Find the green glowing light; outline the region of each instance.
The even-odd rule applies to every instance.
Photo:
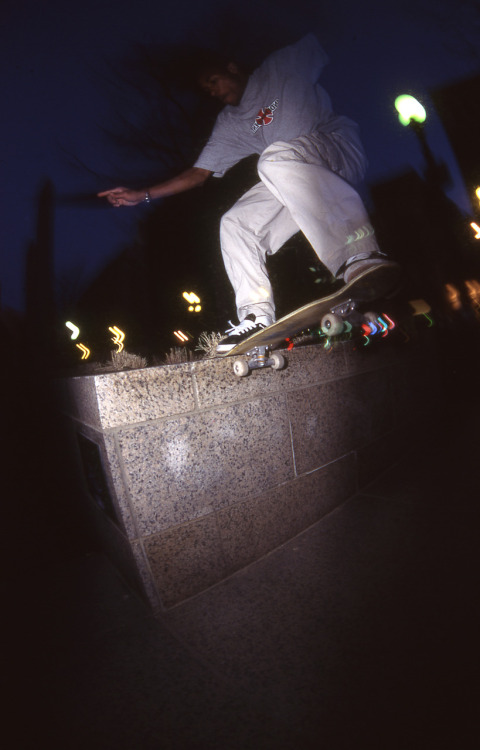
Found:
[[[423,123],[426,119],[426,110],[413,96],[407,95],[400,95],[395,100],[395,107],[397,110],[399,119],[402,125],[408,126],[412,120],[419,123]]]
[[[424,317],[427,319],[428,323],[428,327],[432,327],[434,324],[434,322],[431,316],[426,313],[424,313]]]
[[[71,321],[67,321],[65,324],[67,328],[71,329],[71,339],[74,340],[78,338],[80,331],[80,329],[73,323]]]

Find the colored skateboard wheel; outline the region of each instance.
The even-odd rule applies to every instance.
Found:
[[[343,331],[344,327],[344,321],[340,316],[333,313],[329,313],[322,318],[321,323],[321,329],[323,333],[329,336],[333,336],[338,335]]]

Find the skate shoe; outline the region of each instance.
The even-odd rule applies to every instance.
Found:
[[[235,326],[229,321],[231,327],[225,331],[225,337],[219,343],[216,350],[218,354],[225,354],[250,336],[258,331],[267,327],[273,322],[266,316],[256,316],[250,312],[240,324]]]
[[[350,284],[367,271],[375,269],[375,274],[369,275],[360,281],[355,287],[355,294],[358,298],[367,300],[379,298],[386,296],[393,296],[398,290],[401,284],[401,277],[402,273],[399,264],[384,257],[373,257],[368,258],[356,261],[347,266],[344,275],[344,280],[346,284]]]

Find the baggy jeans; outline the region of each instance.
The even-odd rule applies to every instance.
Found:
[[[266,269],[266,256],[277,252],[290,237],[301,230],[326,268],[334,275],[354,256],[366,257],[379,250],[363,201],[352,185],[363,179],[367,162],[357,135],[355,130],[346,136],[337,132],[312,134],[287,142],[278,141],[267,147],[259,157],[258,172],[261,181],[243,195],[221,219],[220,240],[225,268],[235,293],[239,322],[251,311],[257,315],[266,315],[275,321],[275,309],[273,293]]]

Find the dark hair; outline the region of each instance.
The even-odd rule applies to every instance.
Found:
[[[228,64],[232,61],[220,53],[214,51],[196,48],[180,51],[170,57],[165,67],[170,81],[184,88],[197,88],[199,76],[204,72],[208,70],[223,72],[227,72]]]

